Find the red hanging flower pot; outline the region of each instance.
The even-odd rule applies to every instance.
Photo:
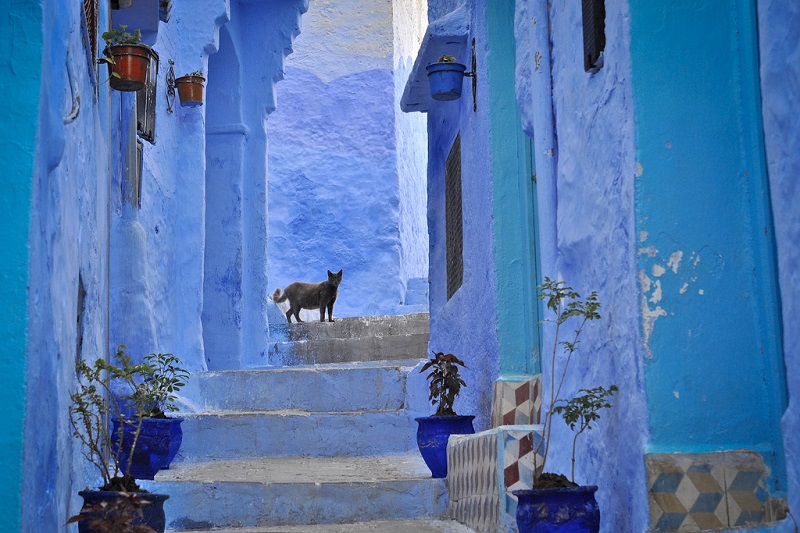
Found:
[[[175,81],[182,107],[196,107],[203,105],[203,98],[205,78],[199,72],[178,77]]]
[[[151,50],[147,45],[138,44],[134,45],[115,45],[107,47],[104,52],[109,69],[110,78],[109,83],[113,89],[126,92],[137,91],[145,86],[151,55]]]

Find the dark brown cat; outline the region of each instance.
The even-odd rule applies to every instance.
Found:
[[[338,292],[338,287],[342,279],[343,270],[335,274],[328,270],[328,279],[320,283],[293,282],[285,288],[283,295],[281,295],[281,288],[277,288],[273,294],[273,299],[277,304],[289,299],[290,307],[286,314],[287,319],[290,324],[293,313],[297,322],[302,322],[299,313],[301,309],[320,309],[320,321],[325,322],[325,309],[328,313],[328,321],[333,323],[332,313]]]

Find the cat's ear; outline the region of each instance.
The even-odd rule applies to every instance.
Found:
[[[333,276],[333,273],[329,270],[327,270],[327,273],[329,277]]]
[[[336,275],[340,277],[342,276],[343,270],[344,269],[340,269],[340,270]]]

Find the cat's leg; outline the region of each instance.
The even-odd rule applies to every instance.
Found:
[[[326,309],[324,305],[322,305],[319,307],[320,313],[320,322],[324,322],[325,320],[325,313]]]
[[[289,310],[287,310],[285,314],[287,319],[288,323],[291,323],[292,322],[291,317],[293,310],[290,306]]]
[[[333,320],[332,315],[333,306],[335,302],[335,298],[327,305],[328,317],[328,321],[330,322],[334,322],[334,318]],[[324,318],[324,314],[323,312],[323,316]]]
[[[293,312],[298,323],[303,322],[303,321],[300,317],[300,312],[302,308],[299,306],[291,305],[291,309]]]

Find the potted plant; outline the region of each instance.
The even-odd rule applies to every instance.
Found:
[[[121,492],[119,498],[107,501],[100,501],[84,507],[79,514],[72,517],[66,523],[85,522],[91,531],[106,533],[156,533],[149,525],[140,522],[144,515],[144,510],[148,504],[141,494]]]
[[[430,382],[429,387],[429,399],[433,405],[438,405],[436,411],[432,416],[415,418],[418,423],[417,441],[419,449],[434,478],[442,478],[447,476],[447,461],[446,450],[450,434],[474,434],[473,420],[475,417],[471,415],[467,416],[457,415],[453,408],[455,397],[459,395],[462,386],[467,386],[459,374],[459,366],[465,367],[464,363],[453,354],[441,352],[435,352],[433,357],[421,368],[420,373],[432,369],[427,378]]]
[[[119,448],[119,459],[122,469],[129,470],[134,479],[154,479],[155,474],[162,469],[167,469],[177,453],[182,441],[181,418],[171,418],[165,413],[176,411],[176,392],[184,386],[189,376],[188,372],[179,366],[180,359],[169,353],[152,353],[144,357],[140,373],[141,380],[129,385],[133,389],[131,406],[137,411],[132,417],[123,410],[124,417],[113,417],[112,444],[115,450]],[[122,437],[122,446],[118,445]]]
[[[577,349],[580,336],[587,322],[601,318],[598,311],[600,306],[596,292],[584,299],[563,281],[555,281],[546,277],[544,283],[538,287],[538,298],[545,300],[545,307],[553,313],[555,318],[544,320],[555,325],[554,341],[549,372],[549,395],[545,402],[544,432],[535,449],[533,489],[512,491],[519,498],[516,517],[519,533],[548,533],[554,531],[569,531],[575,533],[598,533],[600,516],[599,509],[594,495],[597,489],[597,485],[579,486],[574,481],[574,469],[577,439],[584,431],[592,429],[592,423],[599,420],[599,410],[611,407],[609,399],[618,389],[615,385],[579,390],[579,394],[569,400],[561,396],[564,383],[571,360]],[[578,429],[573,438],[571,480],[562,475],[544,472],[550,446],[553,418],[556,414],[561,416],[567,425],[573,430]],[[560,333],[566,323],[577,320],[578,326],[570,340],[560,341]],[[556,361],[559,348],[565,356],[560,374],[556,370]],[[541,453],[542,463],[538,464],[537,458]]]
[[[134,408],[128,416],[134,427],[134,439],[125,445],[131,447],[124,450],[119,446],[112,446],[113,434],[109,427],[109,418],[113,416],[122,418],[125,403],[135,404],[137,400],[132,394],[118,394],[118,386],[135,384],[146,368],[146,364],[133,364],[131,358],[125,354],[125,346],[120,345],[111,363],[100,358],[90,365],[83,360],[76,362],[77,386],[70,396],[69,417],[74,436],[83,446],[83,455],[98,471],[103,482],[98,490],[87,489],[78,493],[85,499],[81,514],[69,519],[79,523],[79,533],[97,533],[108,530],[93,527],[91,523],[103,519],[104,513],[98,512],[109,507],[118,509],[126,507],[112,502],[125,497],[125,493],[136,493],[145,504],[142,510],[142,516],[129,516],[134,525],[143,523],[159,533],[163,533],[165,526],[164,501],[170,497],[162,494],[149,493],[140,488],[130,473],[130,466],[123,468],[120,459],[122,452],[134,456],[145,410]],[[115,429],[118,439],[122,438],[122,427]]]
[[[205,78],[202,71],[196,71],[177,78],[175,81],[182,107],[196,107],[203,105],[203,97]]]
[[[127,9],[133,5],[133,0],[111,0],[111,8],[114,10]]]
[[[129,92],[140,90],[145,86],[151,55],[151,48],[141,42],[141,32],[137,29],[132,34],[126,31],[127,25],[120,25],[119,29],[113,28],[103,33],[102,37],[106,44],[103,57],[99,61],[108,64],[110,77],[109,82],[112,88],[120,91]]]
[[[443,55],[438,58],[437,62],[429,64],[426,68],[428,75],[432,99],[444,101],[456,100],[461,96],[463,81],[466,69],[465,65],[457,62],[455,57],[450,55]]]

